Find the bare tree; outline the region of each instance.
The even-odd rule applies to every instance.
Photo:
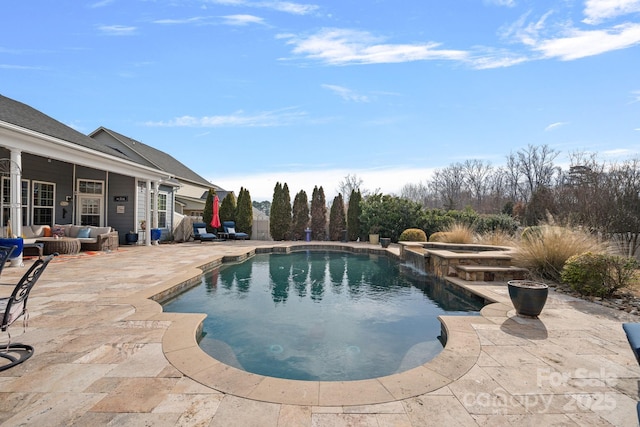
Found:
[[[483,210],[483,202],[487,194],[489,186],[489,181],[493,168],[490,163],[480,160],[474,159],[472,160],[466,160],[462,165],[462,169],[466,186],[471,196],[474,200],[474,209],[479,212]]]
[[[431,184],[433,191],[440,198],[443,208],[449,210],[457,209],[463,206],[464,180],[463,166],[458,162],[442,169],[438,169],[434,172]]]
[[[344,179],[344,180],[339,182],[337,191],[342,195],[344,202],[348,204],[349,198],[353,190],[362,192],[361,187],[364,181],[355,175],[348,174]]]
[[[560,168],[555,166],[553,163],[559,152],[546,145],[537,146],[529,145],[526,149],[521,149],[516,153],[518,170],[524,178],[528,196],[531,197],[539,187],[550,188],[556,177],[560,172]]]

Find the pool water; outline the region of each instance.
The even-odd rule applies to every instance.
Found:
[[[203,276],[202,284],[178,296],[164,305],[164,311],[206,313],[200,345],[203,350],[220,361],[246,371],[267,376],[298,380],[343,381],[373,378],[401,372],[423,364],[439,354],[443,348],[439,338],[441,326],[436,316],[445,314],[476,315],[483,303],[456,294],[434,278],[411,275],[395,261],[383,256],[333,252],[304,251],[287,254],[260,254],[238,264],[226,265]]]

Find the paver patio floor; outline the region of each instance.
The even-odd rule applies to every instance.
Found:
[[[33,291],[29,300],[30,321],[26,333],[18,323],[12,327],[12,341],[33,344],[36,354],[25,363],[0,373],[0,424],[8,426],[30,425],[233,426],[465,426],[556,425],[637,426],[636,403],[639,398],[640,370],[626,340],[620,323],[627,321],[640,321],[639,317],[552,292],[539,320],[516,317],[508,298],[506,284],[497,282],[466,282],[470,288],[496,302],[483,308],[482,315],[465,320],[449,317],[444,320],[450,338],[444,352],[433,361],[405,373],[358,384],[284,381],[244,373],[215,361],[194,348],[194,328],[203,316],[163,313],[159,305],[145,298],[200,274],[200,267],[224,256],[239,256],[259,246],[282,246],[288,243],[238,241],[150,246],[125,246],[114,252],[82,257],[60,257],[50,264]],[[27,268],[5,267],[0,282],[14,284]],[[2,285],[0,291],[6,296],[13,287]]]

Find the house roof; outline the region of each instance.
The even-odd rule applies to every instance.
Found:
[[[217,192],[220,188],[205,179],[176,159],[168,154],[141,142],[104,127],[100,127],[89,135],[93,138],[103,131],[116,140],[128,147],[135,154],[145,161],[162,170],[171,174],[180,180],[188,181],[195,184],[214,188]]]
[[[13,125],[32,131],[85,147],[89,149],[138,163],[148,167],[154,167],[154,165],[147,161],[142,161],[130,158],[125,154],[111,147],[106,146],[41,112],[25,104],[0,95],[0,120]]]

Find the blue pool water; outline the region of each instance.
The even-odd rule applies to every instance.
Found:
[[[456,294],[444,284],[431,278],[409,274],[401,265],[385,256],[363,255],[339,252],[304,251],[290,254],[257,255],[239,264],[226,265],[203,276],[202,284],[178,296],[164,305],[164,311],[207,313],[200,345],[211,356],[232,366],[260,375],[299,380],[339,381],[368,379],[404,371],[428,362],[443,349],[439,337],[442,328],[436,316],[444,314],[476,315],[482,302]]]

